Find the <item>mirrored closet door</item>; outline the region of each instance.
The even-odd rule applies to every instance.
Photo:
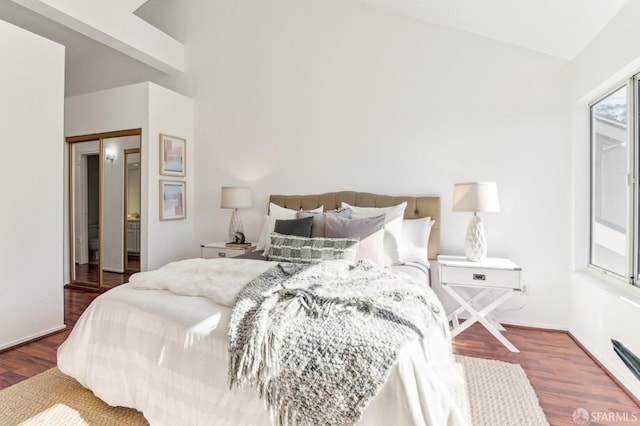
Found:
[[[70,204],[70,229],[72,229],[72,236],[70,241],[71,275],[71,283],[94,288],[100,288],[101,257],[100,252],[100,216],[101,208],[100,204],[101,150],[101,141],[97,139],[70,144],[69,149],[70,180],[69,184]]]
[[[126,163],[124,185],[125,214],[124,257],[124,264],[125,272],[131,273],[140,271],[140,210],[141,198],[140,149],[128,149],[124,151],[125,153],[125,165]]]
[[[129,130],[66,138],[69,145],[69,178],[70,272],[70,286],[101,290],[108,289],[128,281],[130,274],[139,270],[141,252],[140,248],[141,196],[140,184],[141,180],[140,129]]]

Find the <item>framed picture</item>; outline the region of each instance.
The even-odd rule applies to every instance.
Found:
[[[181,138],[162,134],[160,134],[160,175],[176,176],[180,176],[184,177],[186,174],[186,140]]]
[[[178,181],[160,180],[160,220],[173,220],[186,218],[186,182]]]

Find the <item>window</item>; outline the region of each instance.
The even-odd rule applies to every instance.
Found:
[[[595,103],[591,107],[591,237],[590,264],[621,277],[631,277],[630,253],[629,210],[629,201],[630,196],[627,176],[631,174],[630,166],[631,150],[628,143],[630,128],[627,121],[628,104],[626,84]]]

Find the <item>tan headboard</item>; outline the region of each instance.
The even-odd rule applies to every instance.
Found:
[[[404,214],[405,219],[414,219],[426,217],[431,217],[435,222],[431,230],[428,248],[428,259],[435,259],[439,253],[440,235],[440,197],[434,196],[388,196],[362,192],[345,191],[320,194],[308,195],[270,195],[270,202],[283,207],[296,210],[310,210],[324,205],[324,211],[339,208],[343,202],[360,207],[386,207],[393,206],[405,201],[408,203]]]

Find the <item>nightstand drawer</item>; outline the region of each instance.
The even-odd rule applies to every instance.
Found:
[[[205,258],[229,257],[234,257],[242,254],[245,252],[242,250],[238,250],[218,248],[203,248],[202,253],[202,257]]]
[[[201,257],[206,259],[221,258],[230,258],[238,256],[252,252],[255,248],[254,245],[245,248],[231,247],[225,247],[224,241],[219,243],[215,243],[205,244],[201,245]]]
[[[237,251],[225,249],[214,249],[212,255],[214,257],[233,257],[242,254]]]
[[[511,288],[520,288],[520,280],[521,270],[512,270],[481,268],[453,267],[445,265],[440,265],[440,281],[445,284],[477,286],[484,287]]]

